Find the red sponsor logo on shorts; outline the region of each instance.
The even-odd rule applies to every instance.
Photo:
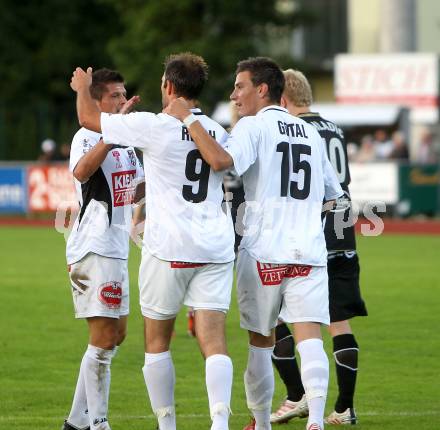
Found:
[[[184,262],[180,262],[174,261],[176,262],[170,262],[171,269],[172,268],[176,269],[189,268],[197,268],[206,265],[206,263],[194,263]]]
[[[98,294],[99,299],[103,304],[112,309],[116,309],[120,307],[122,298],[122,290],[120,282],[108,282],[103,284],[99,287]]]
[[[257,262],[257,268],[262,284],[266,286],[276,286],[280,285],[284,277],[286,270],[286,265],[273,264],[269,263],[263,263]]]
[[[309,274],[311,270],[312,266],[306,265],[296,265],[292,264],[294,265],[288,265],[287,268],[286,272],[284,276],[288,278],[303,277],[307,277]]]
[[[279,286],[284,278],[288,278],[305,277],[309,275],[312,266],[302,265],[284,265],[267,263],[263,263],[257,262],[257,268],[261,282],[262,282],[263,286]]]
[[[112,173],[112,183],[114,199],[114,207],[127,205],[133,203],[134,193],[134,181],[136,174],[136,170],[130,170],[128,171],[116,172]]]

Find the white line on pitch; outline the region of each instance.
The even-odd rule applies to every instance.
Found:
[[[409,417],[428,416],[426,415],[433,416],[440,415],[440,411],[404,412],[406,411],[385,411],[381,412],[369,411],[364,412],[357,412],[358,416],[384,416],[395,417],[402,416]],[[11,421],[34,420],[51,420],[55,418],[52,416],[50,417],[22,415],[24,416],[0,416],[0,422]],[[155,419],[155,415],[145,415],[141,416],[131,415],[118,415],[110,414],[110,419]],[[185,419],[186,418],[209,418],[208,414],[177,414],[177,417]],[[244,417],[249,417],[249,413],[234,413],[233,416]],[[65,417],[59,417],[60,421]]]

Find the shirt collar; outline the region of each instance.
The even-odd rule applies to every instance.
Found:
[[[279,105],[270,105],[263,108],[259,111],[258,110],[257,115],[265,112],[269,110],[275,110],[288,113],[288,110],[284,108]]]
[[[191,108],[190,111],[195,115],[203,115],[203,113],[200,108]]]

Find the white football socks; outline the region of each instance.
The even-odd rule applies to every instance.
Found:
[[[89,416],[88,411],[88,405],[86,391],[85,381],[84,376],[85,368],[88,362],[86,352],[82,359],[75,391],[72,405],[71,410],[67,419],[68,423],[76,427],[81,428],[85,428],[90,426]],[[116,355],[118,347],[114,347],[112,351],[112,358]],[[110,373],[109,371],[107,377],[110,378]]]
[[[68,423],[76,427],[80,428],[84,428],[90,426],[87,410],[88,409],[84,377],[84,370],[86,359],[85,361],[86,356],[85,353],[82,359],[77,382],[72,405],[70,413],[67,419]]]
[[[102,349],[89,344],[83,359],[84,364],[83,371],[83,375],[84,379],[91,430],[110,430],[107,418],[110,383],[110,369],[111,361],[114,351]]]
[[[297,344],[297,349],[301,358],[301,376],[306,395],[309,411],[308,425],[315,423],[319,425],[323,428],[324,412],[327,393],[329,374],[329,363],[323,347],[323,340],[316,338],[304,340]]]
[[[227,356],[222,354],[215,354],[208,357],[205,363],[206,385],[208,394],[210,413],[212,421],[211,430],[227,430],[230,411],[230,403],[232,386],[233,372],[233,367],[231,359]]]
[[[174,400],[175,372],[170,350],[165,352],[155,354],[145,353],[145,364],[143,368],[143,373],[150,400],[151,406],[158,420],[160,430],[176,430],[176,422]]]
[[[249,351],[247,368],[244,375],[244,379],[247,402],[248,407],[254,415],[256,422],[256,430],[266,430],[271,429],[270,420],[270,416],[272,403],[272,399],[274,391],[274,377],[271,356],[274,348],[260,348],[249,344]]]

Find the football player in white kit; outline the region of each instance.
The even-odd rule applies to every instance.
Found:
[[[274,379],[271,359],[274,343],[274,330],[279,313],[284,321],[293,323],[301,360],[302,377],[310,410],[307,430],[319,430],[323,428],[323,420],[328,381],[328,361],[321,338],[320,324],[329,325],[327,255],[321,215],[323,199],[332,200],[344,194],[328,160],[319,135],[314,127],[291,115],[279,105],[284,86],[283,72],[271,59],[258,57],[240,62],[237,67],[235,85],[231,98],[236,103],[241,119],[233,129],[224,149],[209,136],[181,99],[174,101],[165,111],[190,124],[189,130],[205,161],[215,170],[223,170],[233,165],[238,174],[243,176],[246,205],[246,211],[243,223],[245,228],[237,263],[237,287],[242,327],[248,330],[250,339],[248,363],[244,378],[248,406],[255,419],[245,429],[270,430],[270,411],[274,387]]]
[[[108,400],[110,384],[110,365],[118,346],[125,339],[129,309],[129,285],[127,261],[129,250],[129,234],[132,217],[132,204],[136,183],[143,178],[143,170],[133,148],[115,147],[103,143],[102,135],[83,127],[75,135],[72,142],[69,167],[73,173],[77,197],[80,205],[80,211],[67,242],[66,253],[76,318],[86,318],[89,330],[89,344],[82,360],[71,410],[62,430],[83,429],[106,430],[110,428],[107,420]],[[91,91],[95,107],[101,111],[111,113],[124,112],[131,108],[139,99],[135,96],[127,102],[123,78],[119,72],[101,68],[93,73]]]
[[[297,116],[315,127],[318,131],[326,148],[327,155],[337,175],[344,193],[343,201],[338,206],[338,211],[331,211],[326,215],[325,235],[328,253],[329,301],[330,324],[329,332],[332,337],[338,393],[334,410],[325,420],[329,424],[338,425],[357,424],[357,417],[354,407],[354,400],[358,363],[359,346],[353,333],[349,320],[356,316],[367,316],[367,309],[360,292],[359,277],[360,269],[356,246],[354,223],[352,217],[349,188],[350,176],[346,144],[342,130],[335,124],[310,109],[313,99],[311,87],[303,73],[297,70],[288,69],[283,72],[286,82],[282,98],[281,105],[287,108],[292,115]],[[307,416],[308,410],[298,366],[295,357],[295,345],[290,331],[285,323],[278,325],[275,332],[276,343],[272,359],[287,389],[287,396],[278,409],[271,416],[272,423],[285,423],[295,417]]]
[[[156,114],[144,112],[121,115],[100,114],[94,107],[89,94],[90,72],[76,69],[71,85],[78,94],[77,102],[79,122],[97,131],[102,130],[105,142],[138,147],[143,151],[146,176],[146,217],[142,258],[139,276],[141,308],[145,323],[145,363],[143,371],[152,408],[157,417],[160,430],[174,430],[176,426],[174,394],[175,374],[169,346],[175,320],[182,303],[195,309],[196,334],[202,353],[206,360],[206,383],[213,430],[228,430],[233,365],[227,354],[224,329],[226,312],[229,308],[233,274],[234,235],[231,217],[222,210],[222,173],[213,171],[202,158],[188,132],[188,125],[165,113]],[[207,66],[202,58],[189,52],[167,57],[161,87],[163,108],[178,97],[183,97],[204,128],[221,146],[227,140],[227,133],[222,127],[202,113],[196,106],[198,98],[207,79]]]

